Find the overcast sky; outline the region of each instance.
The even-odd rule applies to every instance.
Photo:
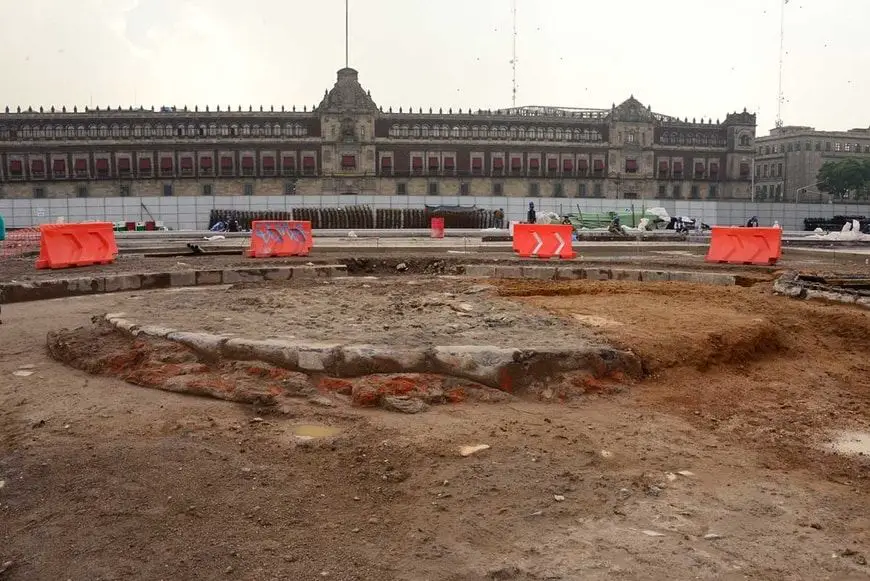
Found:
[[[344,0],[26,0],[0,18],[0,101],[11,105],[155,105],[310,106],[318,102],[344,63]],[[687,118],[718,118],[744,107],[759,114],[759,135],[767,134],[776,117],[781,0],[611,0],[603,3],[572,0],[518,0],[518,104],[605,108],[632,95],[658,112]],[[360,71],[360,80],[381,107],[499,108],[511,105],[512,0],[350,0],[350,65]],[[788,0],[786,20],[783,118],[786,124],[812,125],[822,130],[870,126],[870,49],[865,28],[870,20],[870,0]]]

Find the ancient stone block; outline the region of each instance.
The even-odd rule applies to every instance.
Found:
[[[478,278],[489,278],[495,276],[497,270],[495,265],[469,264],[464,267],[466,276]]]
[[[203,270],[201,271],[196,271],[196,285],[217,285],[222,284],[223,272],[220,270]]]
[[[641,271],[634,269],[612,269],[611,272],[612,280],[639,282],[642,280]]]
[[[555,280],[557,268],[553,266],[522,266],[522,274],[523,278],[538,280]]]
[[[230,338],[221,345],[221,351],[225,358],[240,360],[258,360],[268,362],[289,369],[296,369],[298,365],[298,346],[294,343],[282,340],[272,339],[259,340],[239,338]]]
[[[612,273],[610,269],[600,268],[584,268],[585,275],[585,279],[593,281],[604,281],[612,279]]]
[[[265,279],[258,269],[238,270],[240,269],[224,269],[222,276],[222,280],[223,284],[235,284],[245,282],[261,282]]]
[[[191,332],[177,331],[168,334],[166,338],[172,341],[175,341],[185,345],[197,351],[216,357],[220,356],[221,348],[222,344],[227,341],[227,337],[205,333],[197,333]]]
[[[670,281],[670,273],[666,271],[643,270],[641,273],[641,280],[644,282],[666,282]]]
[[[141,288],[141,277],[137,274],[126,274],[122,275],[112,275],[104,277],[105,292],[120,292],[133,290],[137,290]]]
[[[181,272],[174,272],[170,273],[170,285],[173,287],[186,287],[195,286],[197,283],[196,271],[183,271]]]
[[[516,279],[522,278],[522,266],[497,266],[495,270],[494,276],[497,278]]]

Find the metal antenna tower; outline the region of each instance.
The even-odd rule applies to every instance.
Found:
[[[775,123],[775,127],[779,128],[783,126],[782,115],[782,106],[784,101],[783,88],[784,49],[785,17],[785,7],[789,0],[783,0],[781,8],[780,37],[779,62],[778,80],[777,115]]]
[[[517,62],[517,0],[512,0],[512,15],[513,21],[512,44],[512,57],[511,61],[512,69],[512,106],[516,108],[517,84],[516,68]]]

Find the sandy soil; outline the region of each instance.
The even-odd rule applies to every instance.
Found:
[[[568,318],[603,338],[634,349],[647,359],[650,378],[618,394],[591,396],[573,404],[459,403],[412,416],[348,407],[318,407],[303,399],[272,416],[250,406],[151,390],[60,366],[45,355],[45,334],[53,329],[87,324],[91,315],[128,310],[143,300],[120,294],[7,306],[0,333],[0,579],[245,579],[421,580],[664,579],[773,580],[865,579],[868,575],[867,462],[860,457],[839,456],[821,449],[829,430],[868,431],[868,314],[846,306],[789,301],[759,287],[731,289],[614,283],[536,284],[515,281],[501,286],[503,297]],[[459,446],[487,443],[491,448],[463,459]]]
[[[453,280],[435,277],[394,278],[352,277],[306,282],[239,285],[227,288],[199,289],[194,292],[160,293],[145,297],[128,317],[138,322],[156,324],[182,330],[232,334],[250,338],[274,338],[331,342],[414,346],[433,345],[488,345],[523,348],[582,346],[590,343],[591,334],[585,327],[532,306],[519,310],[515,301],[492,296],[492,286],[473,281]]]
[[[584,282],[541,285],[528,282],[501,282],[500,293],[589,325],[590,317],[601,339],[634,351],[643,359],[650,378],[635,391],[638,401],[681,415],[688,421],[721,435],[767,451],[767,465],[785,468],[810,468],[828,476],[843,470],[842,480],[865,477],[866,464],[853,473],[840,458],[818,451],[818,443],[825,440],[833,430],[847,426],[862,430],[870,426],[870,383],[866,380],[870,365],[870,314],[864,308],[791,300],[773,295],[768,286],[715,288],[698,285],[607,283]]]

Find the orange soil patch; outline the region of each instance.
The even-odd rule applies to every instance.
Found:
[[[752,441],[770,449],[770,466],[826,466],[834,471],[845,470],[842,460],[816,451],[817,442],[829,429],[870,425],[870,362],[870,313],[857,307],[792,300],[773,294],[768,286],[724,287],[670,283],[498,281],[499,293],[581,323],[584,317],[596,317],[618,323],[591,328],[602,339],[641,355],[648,377],[634,391],[639,401],[686,417],[691,422],[733,438]]]

